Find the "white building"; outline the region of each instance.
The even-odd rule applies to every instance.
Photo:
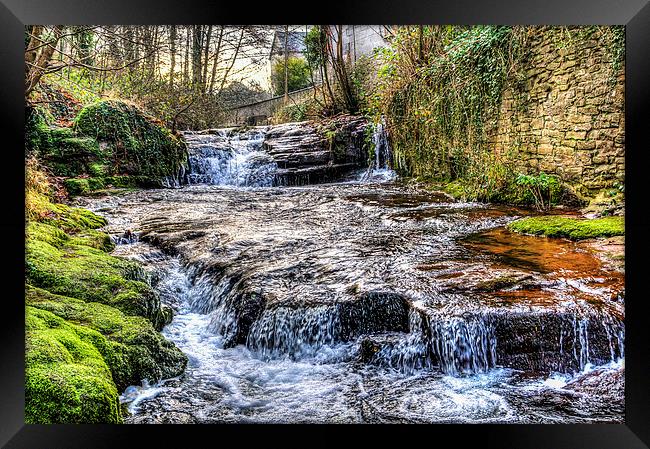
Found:
[[[348,25],[336,26],[332,25],[330,29],[333,37],[333,44],[336,49],[338,37],[338,28],[342,27],[341,33],[344,57],[349,61],[355,62],[362,56],[369,56],[373,54],[375,48],[387,46],[388,44],[387,38],[389,38],[391,27],[382,25]]]

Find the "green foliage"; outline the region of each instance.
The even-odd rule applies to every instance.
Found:
[[[533,197],[535,207],[539,210],[545,210],[550,209],[551,205],[556,202],[560,192],[561,184],[556,176],[550,176],[543,172],[536,175],[517,174],[516,183],[517,185],[525,188]]]
[[[293,104],[282,107],[275,111],[272,118],[272,122],[275,124],[290,122],[294,122],[303,121],[308,119],[308,111],[310,106],[309,102],[300,102],[302,103]]]
[[[625,26],[619,25],[615,25],[610,27],[603,27],[604,31],[608,36],[609,42],[608,49],[611,56],[612,64],[612,70],[613,74],[617,74],[625,62],[625,43],[626,37],[625,30]]]
[[[322,26],[313,26],[306,34],[304,43],[305,45],[305,56],[308,63],[312,70],[316,70],[327,62],[327,46],[328,39],[324,29]]]
[[[532,204],[543,210],[556,201],[555,194],[562,190],[558,179],[548,179],[548,186],[542,178],[517,178],[519,148],[515,137],[510,148],[494,155],[493,140],[496,133],[504,92],[512,93],[511,109],[520,110],[526,107],[525,91],[530,57],[528,39],[540,30],[532,27],[480,26],[406,26],[398,28],[390,47],[376,50],[375,60],[380,64],[376,80],[376,94],[367,95],[368,114],[376,118],[383,114],[391,131],[391,144],[393,151],[393,167],[402,175],[439,182],[457,181],[465,198]],[[543,31],[552,35],[551,43],[562,57],[569,50],[578,52],[593,45],[594,39],[611,54],[613,72],[617,76],[624,59],[624,27],[591,26],[586,27],[553,27]]]
[[[496,26],[478,26],[469,28],[455,27],[425,27],[423,39],[428,46],[421,59],[414,60],[411,52],[417,53],[420,37],[411,27],[400,30],[393,47],[403,51],[386,51],[379,55],[384,61],[384,66],[379,72],[381,94],[374,108],[385,112],[392,134],[395,166],[404,176],[427,176],[442,180],[462,178],[470,182],[477,180],[477,189],[481,184],[490,188],[483,175],[492,161],[487,149],[488,131],[495,126],[502,94],[510,73],[517,72],[517,63],[521,53],[521,31],[510,27]]]
[[[111,156],[112,172],[140,176],[159,177],[176,176],[180,170],[187,162],[187,155],[184,143],[169,130],[146,115],[135,106],[116,100],[105,100],[90,105],[83,108],[75,120],[75,128],[80,134],[91,137],[108,145]]]
[[[551,216],[543,216],[539,217],[530,217],[518,220],[513,222],[508,225],[508,229],[516,232],[535,235],[542,235],[550,237],[561,237],[568,238],[572,240],[579,240],[591,238],[617,236],[625,234],[623,217],[608,217],[593,219],[585,219]]]
[[[287,83],[289,92],[301,89],[307,87],[311,84],[311,70],[307,61],[301,58],[292,56],[287,58],[287,72],[288,76]],[[273,88],[274,95],[283,95],[285,88],[285,64],[284,59],[280,59],[273,64],[271,76],[271,81]]]
[[[375,155],[376,149],[374,139],[374,129],[372,125],[368,125],[364,130],[364,134],[363,145],[364,149],[368,155],[367,163],[370,167],[375,163],[376,153]]]

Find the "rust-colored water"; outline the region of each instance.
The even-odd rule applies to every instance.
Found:
[[[544,282],[539,285],[520,288],[499,289],[491,294],[501,304],[523,303],[540,305],[545,304],[550,305],[559,301],[570,299],[579,299],[593,304],[606,306],[616,301],[625,284],[624,273],[620,270],[614,269],[611,263],[605,263],[603,256],[622,251],[623,246],[612,243],[605,245],[592,242],[575,242],[564,239],[539,237],[516,234],[503,228],[498,228],[463,239],[462,244],[478,254],[484,255],[493,260],[489,267],[496,270],[511,269],[542,276]]]

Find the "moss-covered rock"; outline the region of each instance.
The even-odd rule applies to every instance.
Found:
[[[181,374],[187,363],[187,357],[171,343],[163,338],[154,328],[149,320],[138,316],[128,316],[113,307],[97,303],[87,303],[81,300],[51,293],[42,289],[27,285],[26,292],[26,302],[29,306],[50,312],[70,323],[81,325],[99,332],[106,340],[99,341],[96,346],[110,369],[113,380],[120,391],[131,385],[140,384],[143,379],[155,382],[163,378],[173,377]]]
[[[55,204],[46,199],[46,206],[50,214],[40,220],[43,223],[48,224],[67,232],[76,232],[89,229],[96,229],[107,224],[107,221],[102,217],[88,210],[81,208],[75,208],[62,204]]]
[[[110,176],[104,178],[105,185],[117,188],[135,188],[139,187],[146,188],[158,188],[163,187],[163,184],[159,178],[147,176]]]
[[[45,109],[37,107],[27,107],[25,110],[25,145],[26,153],[30,155],[40,154],[50,148],[52,143],[52,138],[48,122],[53,119]]]
[[[64,185],[69,193],[74,195],[87,194],[97,190],[103,189],[105,187],[104,180],[100,178],[72,178],[64,181]]]
[[[26,278],[29,283],[54,293],[68,296],[88,302],[97,302],[113,306],[128,315],[142,316],[150,319],[157,329],[163,328],[165,318],[161,310],[159,299],[148,283],[144,271],[136,262],[108,255],[106,249],[111,245],[97,240],[97,235],[83,235],[72,238],[53,225],[44,223],[30,223],[27,228],[26,249]]]
[[[95,343],[104,340],[100,333],[84,327],[73,325],[47,311],[26,307],[25,419],[26,423],[121,423],[119,397],[109,369]]]
[[[106,220],[89,211],[52,203],[42,194],[46,215],[38,221],[30,221],[26,229],[26,405],[26,422],[31,423],[116,423],[122,421],[118,392],[145,379],[152,382],[182,374],[187,362],[186,356],[156,331],[172,320],[169,310],[161,307],[159,299],[148,283],[144,270],[137,263],[107,254],[115,247],[110,236],[96,229],[106,224]]]
[[[187,152],[184,142],[169,130],[144,113],[135,106],[118,100],[103,100],[83,108],[75,120],[75,128],[79,134],[90,137],[106,144],[112,155],[113,173],[118,173],[159,178],[178,176],[183,167],[187,166]]]
[[[26,115],[25,141],[27,153],[36,155],[56,176],[72,177],[91,172],[91,165],[105,162],[110,155],[101,149],[97,141],[91,137],[78,136],[73,129],[57,127],[49,125],[52,119],[42,108],[28,108]]]
[[[539,217],[528,217],[513,222],[508,225],[508,229],[515,232],[536,235],[542,235],[550,237],[559,237],[568,238],[574,240],[579,240],[591,238],[619,236],[625,234],[623,217],[607,217],[595,219],[586,219],[555,216],[541,216]]]
[[[45,176],[28,162],[26,173],[26,216],[29,221],[26,227],[26,399],[26,422],[31,423],[116,423],[122,421],[118,392],[145,379],[152,382],[182,374],[187,362],[186,356],[156,331],[172,320],[171,309],[161,306],[159,299],[150,286],[144,271],[138,263],[109,255],[115,246],[109,235],[97,229],[107,224],[105,219],[88,210],[51,203]]]
[[[179,183],[188,163],[186,146],[182,139],[134,106],[118,100],[106,100],[84,107],[76,117],[73,128],[51,127],[52,119],[42,108],[28,108],[26,112],[26,148],[28,153],[36,155],[50,170],[54,175],[69,178],[63,184],[72,195],[87,194],[110,187],[126,188],[145,187],[163,187],[170,178]]]

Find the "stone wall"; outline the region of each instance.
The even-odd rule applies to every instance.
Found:
[[[512,154],[519,170],[534,174],[542,171],[555,174],[584,194],[591,194],[599,189],[611,187],[617,182],[623,183],[625,174],[624,105],[625,70],[623,61],[617,69],[608,36],[598,30],[588,35],[583,27],[567,30],[545,28],[542,32],[531,33],[529,57],[525,64],[525,78],[518,89],[508,88],[504,93],[499,119],[492,143],[498,154]]]
[[[234,108],[226,111],[222,120],[221,126],[225,127],[230,126],[253,125],[265,125],[269,124],[268,120],[277,109],[285,105],[284,95],[280,95],[268,99]],[[314,86],[304,88],[288,93],[289,100],[288,105],[293,105],[298,104],[314,96]]]

